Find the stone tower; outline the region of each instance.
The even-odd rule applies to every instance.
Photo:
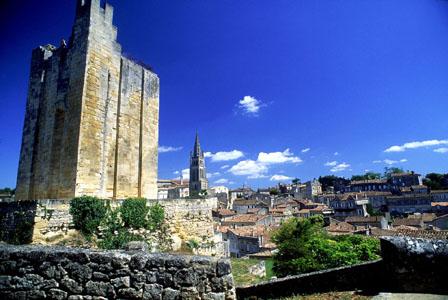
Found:
[[[208,187],[208,181],[206,176],[206,172],[204,155],[201,149],[198,134],[196,134],[194,148],[190,155],[190,178],[189,182],[190,196],[197,195],[202,190],[206,190]]]
[[[156,199],[157,189],[159,94],[159,78],[150,68],[124,56],[117,40],[117,29],[113,24],[113,7],[107,4],[103,8],[98,0],[78,0],[72,33],[68,43],[62,42],[59,48],[49,45],[36,48],[32,53],[31,68],[17,184],[16,198],[20,200],[31,199],[69,199],[76,196],[89,195],[112,199],[131,197],[143,197]]]

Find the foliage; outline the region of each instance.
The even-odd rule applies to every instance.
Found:
[[[404,170],[402,168],[394,167],[385,167],[384,178],[390,179],[392,174],[399,174],[404,173]]]
[[[156,203],[149,208],[149,216],[148,229],[152,230],[156,230],[161,227],[165,219],[165,212],[163,207],[158,203]]]
[[[121,217],[123,221],[125,227],[131,227],[136,229],[143,228],[147,228],[149,224],[148,223],[147,216],[149,212],[149,208],[146,204],[146,199],[142,198],[126,198],[123,202],[120,208]]]
[[[423,183],[427,186],[432,190],[439,190],[448,189],[448,174],[430,173],[429,174],[428,173],[423,181]]]
[[[367,172],[363,175],[353,175],[351,178],[352,181],[364,180],[368,180],[379,179],[381,178],[381,174],[379,173],[371,172]]]
[[[163,207],[158,203],[148,208],[146,199],[142,198],[129,198],[123,201],[122,205],[114,210],[110,206],[110,202],[93,197],[82,196],[71,201],[70,209],[76,228],[80,230],[85,236],[89,238],[94,234],[98,237],[98,247],[105,249],[122,249],[129,241],[139,241],[144,240],[148,241],[156,239],[161,248],[166,248],[166,244],[171,245],[168,229],[164,222],[165,218]]]
[[[355,235],[337,236],[336,237],[328,236],[323,230],[323,220],[321,216],[314,216],[307,219],[300,219],[294,218],[287,221],[274,233],[273,240],[278,246],[278,252],[274,257],[274,271],[277,275],[282,276],[304,273],[358,263],[379,258],[379,240],[367,237]]]
[[[13,195],[15,194],[15,190],[17,189],[13,188],[5,187],[6,188],[1,188],[0,190],[0,194],[6,194]]]
[[[87,196],[81,196],[73,199],[70,203],[70,214],[72,215],[75,228],[79,230],[87,236],[89,236],[96,232],[98,227],[106,215],[107,210],[105,204],[104,200],[99,199],[95,197]]]
[[[372,205],[369,202],[366,207],[367,213],[371,216],[382,216],[385,214],[380,211],[373,209]]]
[[[271,188],[273,189],[270,189],[269,194],[272,195],[278,195],[279,194],[279,190],[275,188]]]
[[[330,186],[334,187],[337,185],[345,185],[349,184],[349,180],[343,177],[339,177],[334,175],[329,175],[325,176],[320,176],[319,179],[318,179],[322,186],[323,191],[327,191]]]
[[[136,241],[143,240],[143,238],[137,235],[128,232],[119,216],[119,209],[115,210],[109,210],[107,216],[104,221],[102,225],[105,229],[103,233],[103,239],[99,242],[98,247],[105,249],[122,249],[128,242],[132,241]]]
[[[232,272],[233,277],[236,285],[239,286],[254,284],[264,281],[268,280],[274,275],[272,271],[272,267],[273,263],[271,259],[265,260],[266,276],[262,277],[257,276],[249,272],[249,268],[258,264],[262,261],[257,259],[237,258],[231,258]]]
[[[296,185],[301,183],[300,179],[298,178],[294,178],[292,181],[292,183]]]
[[[192,239],[191,239],[186,242],[186,246],[191,250],[197,249],[199,248],[199,244],[196,240]]]
[[[34,221],[28,217],[27,217],[25,212],[21,211],[15,211],[14,214],[14,218],[16,221],[15,227],[9,235],[9,237],[6,232],[0,231],[1,238],[0,240],[4,240],[9,243],[12,244],[20,245],[24,244],[28,244],[32,242],[33,231],[34,227]],[[1,219],[0,224],[4,221]]]

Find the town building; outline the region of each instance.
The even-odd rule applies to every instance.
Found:
[[[322,186],[320,182],[316,179],[309,181],[302,184],[294,184],[292,187],[291,192],[294,197],[294,198],[301,199],[315,199],[317,196],[322,194]]]
[[[41,46],[33,50],[18,172],[16,200],[54,199],[69,199],[83,195],[87,195],[110,199],[120,199],[130,197],[144,197],[153,199],[157,198],[157,183],[159,107],[159,78],[148,66],[126,57],[117,41],[117,29],[113,24],[113,7],[108,4],[101,6],[99,0],[78,0],[72,34],[68,42],[62,41],[59,47],[51,45]]]
[[[334,213],[334,218],[343,220],[347,217],[354,216],[367,216],[367,205],[370,201],[366,198],[358,197],[358,194],[354,195],[355,196],[342,194],[337,196],[329,201],[329,207],[333,209]]]
[[[411,194],[405,194],[397,196],[387,196],[386,198],[388,210],[391,214],[412,214],[417,212],[422,213],[427,212],[431,212],[432,207],[431,204],[431,194],[426,194],[415,193]]]
[[[203,191],[208,189],[208,182],[206,174],[205,162],[204,155],[203,151],[201,149],[198,134],[196,134],[195,142],[193,151],[190,154],[190,173],[189,190],[189,194],[192,196],[198,195]]]
[[[395,187],[399,187],[412,186],[421,185],[423,184],[422,177],[421,175],[413,172],[406,172],[404,173],[397,173],[391,174],[390,180],[390,184]]]
[[[366,217],[358,216],[357,216],[346,217],[345,222],[358,227],[362,226],[368,228],[375,227],[383,229],[388,229],[389,227],[387,219],[383,216],[364,216]]]
[[[262,226],[256,225],[258,226],[241,227],[229,229],[227,233],[227,237],[229,245],[230,256],[235,257],[243,257],[252,254],[261,252],[264,250],[269,250],[273,248],[270,239],[269,232],[269,228]]]
[[[218,199],[218,202],[220,206],[221,207],[230,209],[231,207],[229,199],[229,190],[227,187],[223,186],[214,186],[209,189],[210,196],[215,197]]]

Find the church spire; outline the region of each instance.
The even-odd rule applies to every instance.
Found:
[[[201,151],[199,139],[198,133],[196,132],[195,142],[194,147],[193,155],[196,157],[201,155]]]
[[[190,196],[197,196],[204,190],[208,189],[208,183],[206,175],[206,171],[205,164],[204,155],[201,149],[198,134],[196,133],[194,148],[190,156],[190,180],[189,182]]]

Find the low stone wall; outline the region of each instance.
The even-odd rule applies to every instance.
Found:
[[[13,239],[16,234],[17,226],[23,224],[28,226],[22,230],[22,233],[29,231],[30,238],[28,242],[32,242],[36,244],[52,244],[59,243],[63,240],[68,240],[76,238],[78,232],[73,228],[72,217],[69,212],[70,200],[40,200],[38,201],[10,201],[0,202],[0,232],[3,233],[0,239],[7,242],[18,243]],[[174,238],[179,243],[194,240],[207,246],[201,248],[200,254],[222,256],[222,251],[218,251],[220,247],[210,247],[214,238],[212,211],[217,205],[217,198],[210,198],[208,199],[174,199],[155,201],[157,200],[148,200],[148,204],[151,205],[157,202],[161,204],[165,209],[166,218]],[[117,205],[121,204],[121,199],[110,203]]]
[[[381,237],[381,244],[382,260],[344,267],[283,278],[250,286],[238,287],[237,292],[238,299],[266,299],[284,297],[299,294],[319,293],[333,291],[362,290],[369,293],[386,292],[415,293],[424,293],[448,295],[448,286],[446,282],[446,270],[448,270],[448,240],[434,240],[406,237]]]
[[[438,294],[448,294],[447,274],[448,268],[448,240],[434,240],[406,237],[383,237],[381,241],[381,246],[382,256],[385,263],[384,274],[391,274],[388,278],[388,291],[424,292]]]
[[[236,299],[230,263],[228,260],[197,256],[179,256],[160,254],[150,254],[139,251],[95,251],[83,249],[58,247],[38,246],[13,246],[5,244],[0,244],[0,299],[40,299],[46,297],[50,299],[113,299],[117,298],[138,299]]]
[[[377,284],[376,280],[382,280],[382,278],[377,278],[377,273],[382,272],[383,266],[382,260],[351,266],[332,269],[272,280],[268,282],[242,287],[237,287],[237,293],[238,299],[276,299],[280,297],[287,297],[292,295],[318,293],[334,291],[349,291],[358,289],[362,290],[371,289],[373,285]]]

